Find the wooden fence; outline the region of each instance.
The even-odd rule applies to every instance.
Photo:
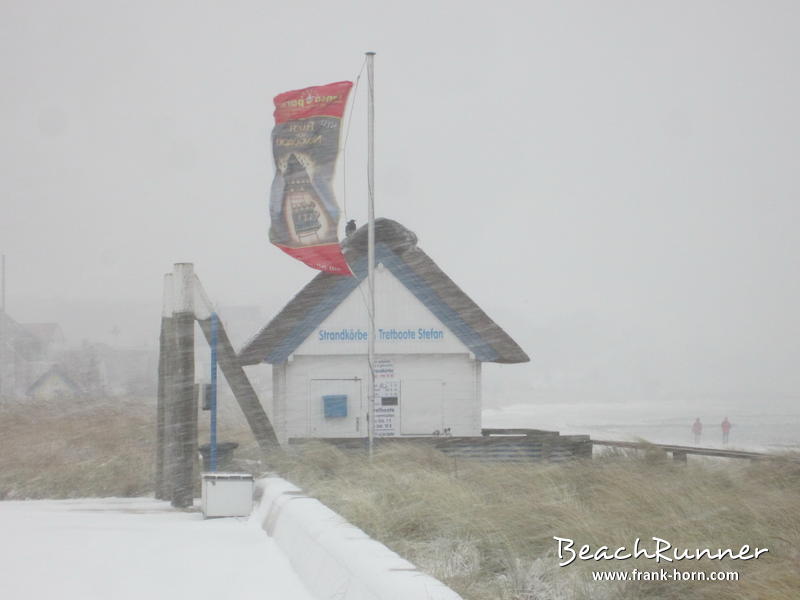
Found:
[[[779,455],[747,451],[662,444],[591,439],[588,435],[562,435],[558,432],[534,429],[513,428],[497,429],[482,429],[482,436],[462,437],[440,436],[374,438],[376,448],[390,444],[424,444],[432,446],[451,457],[494,462],[545,462],[558,463],[573,459],[592,459],[594,446],[612,447],[645,451],[654,448],[672,455],[675,461],[686,462],[688,454],[735,459],[764,460],[786,458]],[[289,445],[296,447],[314,441],[322,441],[343,449],[367,451],[367,438],[290,438]],[[788,460],[800,461],[800,457],[789,457]]]
[[[422,444],[432,446],[447,455],[456,458],[495,462],[560,462],[576,458],[591,458],[592,449],[589,435],[575,435],[563,436],[556,432],[536,430],[498,430],[484,429],[481,436],[469,436],[383,437],[373,438],[376,449],[387,445],[410,444]],[[332,444],[341,449],[358,450],[367,450],[367,438],[290,438],[289,445],[297,447],[316,440]]]

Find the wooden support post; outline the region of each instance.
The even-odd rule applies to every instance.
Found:
[[[218,320],[217,339],[217,355],[219,367],[226,379],[261,449],[266,453],[273,452],[280,449],[275,432],[250,382],[248,377],[240,363],[222,322]],[[211,345],[211,315],[213,308],[205,293],[199,280],[195,276],[196,294],[196,316],[201,329],[207,341]]]
[[[180,416],[178,412],[178,391],[176,375],[178,367],[177,354],[177,335],[174,311],[174,297],[175,281],[174,276],[170,274],[169,278],[172,288],[169,293],[173,300],[169,310],[170,315],[164,344],[164,401],[163,405],[164,433],[162,487],[163,500],[173,500],[180,467],[180,449],[179,432]]]
[[[156,447],[154,492],[156,498],[161,500],[170,499],[171,495],[167,490],[165,474],[166,448],[166,413],[167,397],[171,386],[169,361],[172,350],[172,339],[174,335],[172,319],[173,285],[172,274],[165,274],[164,279],[164,285],[159,343],[158,374],[156,429]]]
[[[176,452],[172,476],[174,483],[171,500],[173,506],[184,508],[192,505],[194,493],[194,468],[197,451],[197,409],[194,388],[194,325],[193,294],[194,286],[193,265],[189,263],[177,263],[174,269],[174,281],[175,287],[173,321],[176,345],[173,390],[172,431],[175,441],[174,447]]]
[[[555,438],[551,436],[533,436],[527,433],[526,438],[527,443],[539,443],[541,450],[541,462],[553,462],[553,441]]]

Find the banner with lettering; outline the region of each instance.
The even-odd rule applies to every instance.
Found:
[[[332,183],[337,159],[341,123],[352,82],[345,81],[286,92],[275,97],[275,126],[272,133],[273,154],[275,165],[275,177],[271,186],[270,205],[271,226],[269,236],[272,243],[291,256],[318,270],[339,275],[353,275],[341,252],[338,237],[339,208],[336,201]]]

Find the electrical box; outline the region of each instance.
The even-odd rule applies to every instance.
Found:
[[[215,517],[226,517],[249,516],[253,507],[254,477],[248,473],[202,473],[202,495],[201,502],[204,518]]]
[[[203,383],[196,383],[194,387],[195,389],[195,395],[202,410],[207,411],[211,410],[211,384]]]

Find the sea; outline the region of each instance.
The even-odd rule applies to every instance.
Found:
[[[654,443],[737,449],[766,452],[800,451],[800,403],[786,402],[775,403],[759,402],[729,406],[722,403],[713,404],[685,401],[660,403],[612,402],[568,402],[525,404],[516,404],[500,408],[485,409],[482,414],[483,428],[529,428],[557,431],[563,434],[589,434],[592,438],[620,441],[648,441]],[[731,423],[732,427],[727,445],[723,445],[721,423],[726,416]],[[691,430],[694,420],[699,417],[703,426],[700,442],[696,444]]]

